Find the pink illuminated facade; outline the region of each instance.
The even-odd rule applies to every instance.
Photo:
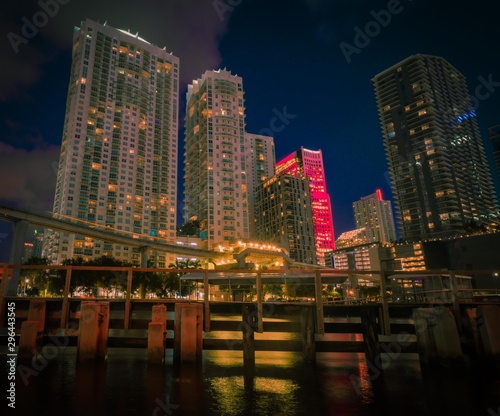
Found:
[[[321,150],[309,150],[302,147],[299,150],[289,155],[277,163],[276,170],[277,175],[282,174],[287,174],[308,180],[310,192],[313,217],[315,243],[318,262],[321,266],[325,264],[325,252],[331,251],[335,249],[334,240],[334,231],[330,198],[327,192],[322,154]]]

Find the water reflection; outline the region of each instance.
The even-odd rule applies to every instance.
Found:
[[[76,364],[76,349],[68,348],[38,373],[29,377],[25,385],[19,373],[16,381],[18,402],[18,414],[89,415],[93,416],[108,415],[208,415],[274,415],[292,416],[297,415],[364,415],[487,414],[487,408],[497,409],[500,404],[500,384],[497,379],[488,380],[478,374],[459,374],[451,376],[444,374],[422,375],[418,361],[415,357],[394,360],[381,376],[373,377],[362,354],[340,354],[318,353],[316,365],[304,364],[299,353],[277,352],[257,352],[255,365],[244,365],[241,351],[204,351],[202,365],[172,366],[172,355],[170,350],[164,366],[148,364],[146,352],[141,349],[111,349],[107,362],[84,364]],[[0,364],[0,369],[5,374],[5,358]],[[353,375],[359,382],[359,390],[353,384]]]

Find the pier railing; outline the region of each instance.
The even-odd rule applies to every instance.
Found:
[[[130,328],[131,304],[148,298],[152,301],[168,300],[183,301],[198,301],[204,304],[206,320],[204,328],[209,329],[209,306],[211,302],[247,302],[256,304],[258,333],[262,331],[263,303],[277,301],[292,303],[299,302],[310,302],[315,308],[315,325],[321,334],[324,323],[324,305],[351,305],[371,303],[380,305],[381,311],[380,320],[383,334],[391,335],[387,305],[395,303],[424,303],[449,302],[458,312],[459,304],[465,300],[472,302],[498,302],[500,298],[500,282],[498,289],[463,288],[457,285],[458,277],[483,274],[496,275],[494,270],[448,270],[396,271],[373,270],[369,271],[329,269],[301,270],[288,269],[246,270],[171,269],[161,268],[73,266],[33,265],[17,265],[0,263],[1,276],[0,293],[0,324],[4,325],[4,309],[6,287],[12,273],[17,269],[21,274],[30,272],[45,271],[49,280],[56,273],[60,281],[63,276],[64,283],[58,293],[37,297],[49,299],[62,298],[60,327],[64,328],[68,321],[70,302],[79,300],[104,299],[124,301],[124,314],[123,325],[124,329]],[[387,287],[388,278],[395,275],[410,278],[417,276],[447,276],[447,284],[439,290],[421,290],[414,292],[410,298],[396,298]],[[81,273],[111,272],[115,278],[115,290],[102,290],[90,295],[75,289],[72,280],[77,272]],[[141,279],[146,279],[149,273],[175,274],[179,275],[179,290],[170,290],[164,297],[132,289],[141,285]],[[347,295],[340,299],[331,298],[325,289],[350,282],[353,278],[362,279],[379,287],[379,292],[376,296],[366,297],[355,297]],[[26,284],[21,286],[16,298],[27,297]]]
[[[108,347],[150,347],[153,334],[157,335],[157,349],[174,348],[182,342],[184,332],[196,347],[196,357],[202,349],[243,350],[245,360],[254,356],[255,351],[302,351],[305,359],[313,360],[316,352],[364,352],[370,362],[380,361],[380,353],[396,348],[398,352],[419,353],[421,359],[431,361],[440,340],[442,330],[452,330],[454,343],[446,341],[443,358],[451,352],[457,356],[468,350],[480,351],[479,346],[496,338],[488,332],[497,318],[499,307],[498,289],[465,288],[456,280],[467,275],[494,274],[494,271],[454,271],[432,270],[413,272],[339,270],[335,269],[309,270],[243,270],[161,269],[128,267],[40,266],[1,264],[2,278],[0,286],[0,328],[6,328],[6,305],[16,303],[15,327],[30,334],[31,338],[25,335],[23,345],[30,339],[38,345],[51,342],[56,334],[62,334],[65,345],[79,345],[86,340],[91,344],[104,342],[102,352]],[[23,273],[43,270],[46,276],[59,279],[59,292],[50,296],[28,296],[29,292],[21,288],[16,296],[5,296],[6,285],[15,269]],[[136,288],[147,281],[150,272],[179,275],[179,290],[172,290],[162,297],[147,294]],[[424,276],[446,276],[442,289],[423,290],[421,283],[411,296],[395,295],[387,283],[394,282],[395,276],[407,286],[413,277],[420,279]],[[80,284],[87,274],[111,271],[116,279],[115,290],[105,290],[88,295],[71,282],[79,274]],[[352,284],[357,279],[363,279],[379,287],[378,295],[361,298],[355,296]],[[331,286],[345,284],[346,278],[350,281],[343,300],[334,300],[327,289]],[[94,321],[84,331],[82,325],[86,323],[85,312],[93,311]],[[83,336],[85,331],[94,331],[92,336]],[[283,288],[287,297],[279,297]],[[183,323],[191,330],[180,329]],[[164,310],[159,319],[157,309]],[[34,351],[30,343],[29,352]]]

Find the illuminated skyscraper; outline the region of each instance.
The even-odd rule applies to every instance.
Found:
[[[476,221],[488,224],[497,210],[496,198],[482,141],[464,76],[443,58],[419,54],[411,56],[377,75],[373,79],[395,203],[395,208],[399,226],[404,237],[409,240],[433,237],[444,237],[463,232],[465,222]]]
[[[245,156],[248,199],[249,225],[249,230],[250,238],[255,237],[255,191],[257,186],[263,183],[275,174],[275,167],[276,163],[274,141],[272,137],[248,133],[245,133]]]
[[[261,241],[276,243],[287,250],[291,258],[298,262],[309,264],[317,264],[316,247],[314,235],[314,227],[309,184],[307,179],[292,174],[277,174],[256,187],[256,201],[255,211],[256,221],[256,238]]]
[[[334,250],[334,232],[330,198],[327,192],[322,153],[320,149],[316,151],[305,149],[302,146],[299,150],[289,155],[277,163],[276,168],[276,175],[287,174],[304,179],[308,179],[309,185],[314,227],[314,234],[317,258],[319,264],[324,265],[324,254],[325,252]]]
[[[394,220],[390,201],[383,200],[381,190],[377,189],[375,193],[365,197],[353,203],[353,209],[356,229],[367,228],[372,231],[368,233],[372,238],[365,242],[390,242],[396,240],[396,236]]]
[[[202,77],[188,86],[186,110],[184,155],[185,165],[184,217],[186,221],[192,218],[199,219],[201,226],[201,237],[208,242],[209,250],[219,244],[249,238],[245,149],[245,114],[242,79],[226,70],[205,71]]]
[[[176,226],[178,112],[178,81],[179,59],[163,49],[153,45],[134,34],[87,20],[74,30],[72,64],[55,195],[54,212],[64,218],[75,218],[88,224],[122,231],[134,236],[154,236],[171,243],[175,242]],[[87,258],[109,255],[125,261],[139,262],[139,254],[127,247],[64,233],[51,233],[47,248],[51,259],[57,262],[76,256]],[[167,261],[162,253],[153,253],[152,262],[159,266],[165,266]]]

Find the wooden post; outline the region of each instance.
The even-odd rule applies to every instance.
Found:
[[[431,325],[435,324],[432,322],[433,316],[431,308],[417,308],[413,310],[412,317],[414,322],[419,358],[420,363],[422,367],[430,367],[438,364],[439,360],[437,354],[434,336]]]
[[[259,333],[263,333],[263,299],[262,293],[263,289],[262,284],[262,275],[260,269],[257,273],[256,280],[256,285],[257,307],[257,332]]]
[[[78,345],[77,353],[78,361],[82,362],[91,360],[95,360],[97,352],[99,327],[99,304],[96,302],[81,302],[81,311],[79,324]]]
[[[164,330],[163,328],[164,333],[166,331],[167,311],[166,306],[163,304],[159,305],[153,305],[152,310],[152,318],[151,322],[162,323]]]
[[[181,360],[184,362],[195,362],[197,357],[197,330],[196,332],[197,319],[196,308],[192,307],[182,307],[182,311],[181,340]]]
[[[148,326],[148,362],[153,363],[163,363],[165,354],[165,336],[164,325],[160,322],[150,322]]]
[[[477,309],[477,324],[484,353],[485,363],[490,368],[500,370],[500,329],[499,325],[500,319],[500,307],[493,305],[489,305],[487,306],[479,306]]]
[[[124,329],[129,329],[130,325],[131,307],[131,293],[132,287],[133,269],[129,267],[127,274],[127,283],[126,298],[125,302],[124,321]]]
[[[313,308],[309,307],[302,307],[300,317],[301,327],[301,331],[302,349],[303,359],[307,362],[315,362],[316,360],[315,342],[314,319],[314,312]]]
[[[72,266],[67,266],[66,270],[66,274],[65,285],[63,293],[63,300],[61,313],[60,328],[66,328],[68,322],[69,310],[69,297],[70,285],[72,270]]]
[[[380,273],[380,293],[382,305],[382,321],[381,325],[382,335],[390,336],[391,334],[389,311],[387,296],[386,281],[386,275],[385,271],[381,270]]]
[[[110,306],[110,302],[98,302],[98,309],[99,312],[98,317],[98,341],[97,345],[96,358],[103,360],[107,358],[108,346],[109,319]]]
[[[19,342],[18,360],[22,362],[31,362],[32,358],[36,355],[37,351],[38,328],[39,322],[37,321],[24,321],[21,326],[21,330]]]
[[[208,272],[207,270],[203,270],[204,274],[204,332],[210,332],[210,306],[209,302],[210,294],[210,289],[209,285]]]
[[[459,333],[460,334],[462,333],[461,322],[460,309],[458,296],[457,292],[456,277],[456,272],[450,269],[449,274],[450,290],[451,296],[451,300],[453,308],[453,312],[455,317],[455,319]]]
[[[37,333],[43,333],[45,328],[46,306],[46,301],[37,299],[31,299],[29,305],[28,316],[27,321],[38,321]]]
[[[202,355],[203,341],[202,329],[203,327],[203,305],[198,303],[175,303],[174,326],[174,362],[201,362]]]
[[[251,313],[249,305],[244,305],[242,312],[242,322],[243,354],[244,363],[248,361],[253,362],[255,361],[255,343],[254,339],[255,317]]]
[[[316,303],[315,301],[316,307],[316,334],[324,334],[324,314],[323,307],[322,292],[321,271],[316,269],[315,274],[315,293]]]
[[[376,320],[376,313],[374,307],[370,306],[361,306],[361,322],[363,337],[363,342],[366,360],[372,364],[375,364],[377,356],[380,360],[381,349],[380,351],[380,345],[378,337],[378,326]]]
[[[435,308],[418,308],[413,310],[413,317],[415,325],[415,332],[417,336],[417,344],[419,348],[419,357],[422,366],[433,366],[437,364],[446,368],[463,368],[465,363],[461,348],[461,344],[454,315],[447,307],[437,307]]]
[[[482,357],[482,353],[481,349],[479,332],[477,322],[477,308],[467,307],[464,311],[461,322],[462,322],[463,338],[463,344],[465,344],[472,366],[477,365]]]
[[[2,279],[0,285],[0,326],[2,327],[6,327],[6,321],[4,325],[4,302],[5,294],[7,286],[8,275],[9,265],[5,263],[3,268],[2,275]]]

